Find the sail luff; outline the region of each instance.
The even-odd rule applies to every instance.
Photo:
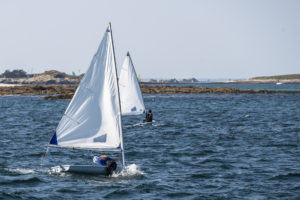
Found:
[[[50,147],[53,146],[58,145],[56,132],[56,130],[54,134],[50,140],[49,144],[51,145],[49,145]],[[74,100],[74,98],[72,98],[65,111],[61,118],[57,127],[59,127],[62,122],[63,117],[67,115],[66,114],[69,109],[69,108],[72,104]],[[79,84],[73,96],[73,97],[77,95],[78,92],[80,87],[79,88]],[[90,65],[91,66],[94,61],[95,57],[97,53],[93,56],[93,58]],[[82,79],[82,80],[85,79],[86,73],[85,73]],[[97,51],[98,53],[98,50]]]
[[[114,61],[115,71],[115,78],[117,86],[117,91],[119,107],[118,117],[119,119],[120,135],[121,148],[122,152],[122,163],[124,167],[125,165],[125,158],[124,147],[123,138],[122,125],[121,114],[121,110],[120,93],[117,72],[117,66],[116,62],[115,53],[114,45],[112,31],[111,23],[109,21],[110,33],[112,46],[113,52]]]
[[[143,98],[141,91],[141,90],[134,66],[130,55],[129,52],[128,52],[123,63],[119,77],[120,92],[121,102],[122,111],[122,115],[139,115],[144,113],[145,112],[145,108]]]
[[[73,97],[67,107],[64,113],[61,118],[57,127],[59,127],[62,122],[63,117],[67,115],[66,114],[73,102],[75,98],[74,98],[77,94],[80,88],[80,83],[82,82],[80,82],[73,96]],[[50,146],[58,145],[57,141],[57,137],[56,132],[55,132],[50,141]],[[96,56],[98,53],[100,46],[99,46],[94,56],[93,57],[89,66],[92,66],[95,61],[96,57]],[[88,73],[84,73],[84,77],[83,75],[82,80],[84,80],[86,78],[87,74]],[[106,34],[107,30],[107,28],[105,31]]]
[[[119,95],[114,52],[111,35],[110,25],[106,30],[106,31],[95,55],[84,77],[81,81],[70,103],[57,127],[56,132],[50,141],[50,145],[55,145],[61,147],[66,147],[86,149],[100,149],[107,150],[120,148],[122,127],[120,121],[120,114]]]
[[[139,80],[138,80],[136,71],[131,57],[129,52],[128,50],[128,55],[130,60],[130,64],[131,63],[134,74],[134,75],[136,78],[138,82],[137,87],[138,87],[138,91],[139,91],[142,98],[143,100],[143,94],[142,94]],[[143,107],[145,113],[145,106],[143,101],[141,102]]]

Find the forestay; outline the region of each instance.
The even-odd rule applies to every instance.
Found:
[[[130,56],[129,52],[128,52],[121,69],[119,79],[121,107],[122,111],[122,115],[137,115],[141,114],[145,112],[145,108],[141,91],[137,77],[133,64],[132,60]]]
[[[78,87],[74,95],[57,128],[55,133],[50,142],[51,145],[56,145],[62,147],[107,150],[121,150],[122,130],[121,125],[119,96],[117,79],[116,68],[111,30],[110,25],[106,31],[99,47],[86,73]]]

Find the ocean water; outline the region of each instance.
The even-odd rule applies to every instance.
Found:
[[[224,88],[224,87],[240,89],[245,90],[263,90],[282,91],[300,91],[300,84],[293,84],[287,83],[289,84],[283,84],[279,85],[267,83],[265,84],[253,83],[249,84],[229,83],[223,84],[225,83],[196,83],[192,84],[164,84],[178,87],[192,86],[196,87],[211,88]],[[156,85],[162,85],[160,84],[153,84]]]
[[[51,171],[51,167],[61,164],[80,163],[91,163],[93,154],[97,156],[97,152],[57,149],[48,149],[47,155],[45,146],[49,141],[61,117],[69,102],[68,100],[44,101],[41,96],[1,96],[0,100],[4,106],[0,107],[0,199],[153,199],[300,199],[300,94],[178,94],[174,95],[144,95],[146,107],[153,110],[155,122],[151,124],[140,124],[143,116],[123,117],[123,128],[127,167],[122,172],[115,174],[111,177],[57,172]]]

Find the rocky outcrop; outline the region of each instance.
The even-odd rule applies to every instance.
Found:
[[[142,93],[147,94],[200,94],[209,93],[214,94],[212,93],[220,94],[224,93],[239,94],[243,93],[254,94],[260,94],[283,93],[290,93],[288,94],[296,93],[300,93],[299,91],[281,91],[259,90],[243,90],[231,88],[204,88],[189,86],[178,87],[174,86],[158,85],[141,85]],[[46,95],[45,100],[68,99],[72,98],[76,90],[76,86],[66,85],[36,85],[34,86],[21,86],[5,87],[1,87],[0,91],[0,95]]]
[[[76,88],[76,86],[58,85],[35,85],[33,86],[21,86],[5,87],[1,87],[0,91],[0,95],[49,95],[68,94],[72,94],[75,92]]]
[[[165,94],[187,93],[192,93],[196,94],[205,93],[229,93],[233,94],[244,93],[253,93],[251,94],[258,93],[300,93],[300,92],[288,91],[280,91],[260,90],[244,90],[232,88],[204,88],[200,87],[188,86],[178,87],[174,86],[158,85],[160,86],[154,85],[142,85],[141,87],[142,93],[151,94],[156,94],[160,93]]]
[[[72,98],[74,94],[75,93],[71,93],[67,94],[62,94],[51,96],[47,96],[42,99],[47,100],[57,100],[62,99],[60,100],[68,99],[72,99]]]

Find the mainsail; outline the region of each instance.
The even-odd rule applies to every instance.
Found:
[[[105,150],[123,150],[120,104],[118,86],[117,76],[112,34],[111,31],[111,25],[107,29],[96,53],[85,75],[79,85],[57,128],[55,133],[50,142],[51,145],[63,147]]]
[[[132,60],[130,56],[129,52],[128,52],[121,69],[119,79],[120,97],[121,101],[122,115],[137,115],[142,114],[145,112],[145,108],[141,91],[137,77]]]

